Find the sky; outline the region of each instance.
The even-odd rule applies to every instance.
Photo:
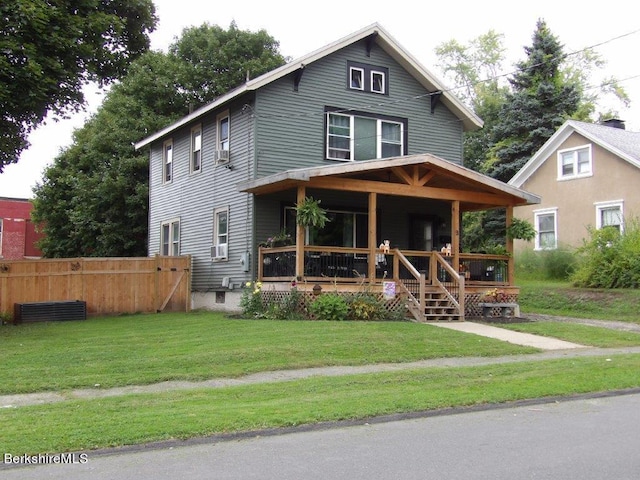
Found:
[[[373,23],[378,23],[406,50],[428,70],[442,78],[436,63],[435,48],[442,43],[454,39],[463,44],[491,30],[503,35],[504,45],[507,49],[507,59],[504,64],[504,75],[513,72],[515,62],[525,60],[524,46],[530,46],[538,19],[543,19],[568,53],[591,47],[607,62],[602,77],[616,77],[630,96],[632,106],[618,113],[628,130],[640,131],[640,64],[637,60],[637,53],[640,49],[640,19],[631,13],[633,4],[627,0],[610,3],[602,2],[586,6],[585,2],[549,0],[521,2],[499,0],[439,2],[378,1],[352,2],[329,0],[318,2],[279,0],[245,0],[241,2],[203,2],[199,0],[154,0],[159,23],[150,37],[152,50],[166,51],[184,28],[208,23],[226,28],[234,21],[239,29],[254,31],[263,29],[280,43],[280,54],[294,59],[316,50]],[[87,104],[84,111],[60,122],[48,118],[44,125],[33,131],[29,138],[31,146],[23,152],[17,164],[8,165],[0,175],[0,197],[33,198],[33,186],[42,182],[42,173],[60,151],[72,144],[72,135],[100,106],[102,95],[96,88],[86,88]]]

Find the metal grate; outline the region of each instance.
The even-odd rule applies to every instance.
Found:
[[[22,323],[49,321],[82,320],[86,319],[86,301],[46,301],[48,302],[14,303],[14,323]]]

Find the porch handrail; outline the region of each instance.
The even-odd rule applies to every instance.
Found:
[[[407,294],[410,304],[419,309],[419,313],[415,311],[415,307],[412,312],[418,321],[422,321],[426,307],[426,278],[425,274],[418,271],[414,266],[404,255],[398,248],[393,249],[395,279],[396,283],[400,285],[402,290]],[[404,266],[411,275],[418,281],[419,289],[419,301],[413,294],[399,277],[399,266],[400,262]]]
[[[446,260],[439,252],[433,252],[433,257],[436,261],[431,263],[431,275],[432,283],[440,288],[451,302],[457,307],[462,317],[464,316],[464,307],[465,291],[464,287],[465,281],[464,276],[459,274]],[[443,268],[450,276],[454,285],[454,288],[457,287],[458,293],[458,300],[452,295],[450,289],[443,284],[438,277],[437,272],[438,267]]]

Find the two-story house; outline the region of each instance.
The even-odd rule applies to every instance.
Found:
[[[508,183],[513,186],[531,191],[541,196],[543,202],[534,206],[523,206],[515,209],[514,216],[532,222],[537,232],[533,245],[520,241],[515,243],[516,251],[532,247],[536,250],[554,249],[560,247],[579,247],[588,236],[588,228],[599,228],[610,225],[623,231],[625,218],[634,218],[640,214],[640,192],[637,187],[640,177],[640,132],[627,131],[623,121],[613,119],[597,125],[568,119]]]
[[[470,259],[459,254],[460,214],[466,210],[506,207],[540,201],[537,197],[462,167],[463,132],[480,128],[483,123],[378,24],[374,24],[244,84],[135,145],[137,149],[150,148],[150,179],[149,254],[192,255],[193,307],[236,309],[244,283],[257,279],[270,285],[265,291],[286,292],[294,281],[299,289],[339,284],[344,291],[366,282],[372,289],[383,289],[383,282],[397,281],[398,296],[411,295],[415,311],[425,312],[426,290],[445,280],[456,287],[437,286],[457,307],[456,319],[464,316],[464,294],[459,280],[494,282],[510,288],[508,258]],[[296,223],[296,209],[308,196],[320,201],[330,220],[323,229],[304,228]],[[293,244],[276,247],[268,238],[288,236]],[[388,240],[389,250],[379,248]]]

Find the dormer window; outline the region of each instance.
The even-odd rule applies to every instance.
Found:
[[[352,62],[348,62],[348,85],[349,89],[354,90],[385,95],[388,94],[388,68]]]
[[[591,145],[581,146],[581,147],[563,150],[558,150],[558,180],[565,180],[583,177],[587,177],[592,175],[592,152]]]

